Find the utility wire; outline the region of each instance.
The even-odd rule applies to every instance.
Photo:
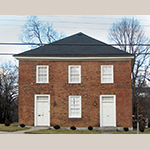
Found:
[[[13,55],[17,53],[15,53],[0,53],[0,55]],[[150,53],[135,53],[133,54],[146,55],[150,55]],[[111,53],[111,54],[115,55],[113,54],[119,54],[117,53]],[[130,53],[129,52],[129,54],[130,54]]]
[[[40,45],[42,44],[36,43],[0,43],[0,45]]]
[[[0,53],[0,55],[14,55],[14,53]]]
[[[50,43],[54,46],[60,45],[64,46],[67,45],[71,45],[82,46],[83,45],[83,46],[87,45],[88,46],[150,46],[150,44],[119,44],[121,45],[117,44],[77,44],[72,43],[68,44],[56,44]],[[36,45],[40,46],[42,44],[38,43],[0,43],[0,45]],[[0,55],[13,55],[16,53],[0,53]],[[140,55],[149,55],[150,53],[140,53]],[[49,45],[46,43],[44,44],[42,45]]]
[[[50,44],[54,46],[55,45],[78,45],[83,46],[81,45],[86,46],[84,45],[91,46],[150,46],[150,44],[93,44],[95,43],[91,44],[93,43],[89,44],[87,43],[83,44],[85,43],[81,44],[76,43],[78,44],[71,43],[69,44],[63,44],[49,43]],[[39,45],[39,46],[42,44],[38,43],[0,43],[0,45]],[[43,43],[42,45],[49,45],[47,43]]]

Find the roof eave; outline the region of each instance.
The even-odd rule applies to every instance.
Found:
[[[46,61],[98,61],[96,60],[105,61],[112,60],[116,61],[127,60],[133,60],[134,58],[134,56],[126,56],[114,57],[116,56],[112,57],[31,57],[27,56],[29,57],[21,56],[14,56],[16,59],[21,60],[34,60],[32,61],[36,60],[43,61],[41,60]]]

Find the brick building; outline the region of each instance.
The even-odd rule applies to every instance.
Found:
[[[52,126],[57,124],[63,127],[69,127],[73,125],[77,127],[86,127],[90,126],[97,127],[132,127],[132,101],[131,78],[131,69],[134,56],[90,37],[82,33],[79,33],[57,41],[13,56],[19,60],[19,124],[23,123],[27,126]]]

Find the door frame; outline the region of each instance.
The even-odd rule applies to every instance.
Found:
[[[100,127],[104,127],[103,124],[102,111],[102,97],[104,97],[113,96],[114,98],[114,125],[109,127],[116,127],[116,95],[100,95]]]
[[[48,126],[50,126],[50,95],[48,94],[35,94],[34,97],[34,126],[38,126],[36,121],[37,121],[36,115],[37,111],[37,97],[40,96],[48,96]]]

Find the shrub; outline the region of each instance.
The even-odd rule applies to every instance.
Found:
[[[75,126],[71,126],[70,129],[72,130],[76,130],[76,127]]]
[[[22,128],[25,127],[25,124],[20,124],[20,128],[21,126]]]
[[[128,131],[129,130],[128,127],[124,127],[124,131]]]
[[[6,119],[4,124],[6,125],[4,126],[10,126],[10,121],[7,119]]]
[[[94,127],[90,126],[89,125],[88,130],[93,130],[93,128]]]
[[[55,125],[54,128],[54,129],[58,130],[56,129],[60,129],[60,126],[59,125]]]
[[[142,132],[144,132],[145,128],[146,127],[142,124],[141,123],[139,130]]]

